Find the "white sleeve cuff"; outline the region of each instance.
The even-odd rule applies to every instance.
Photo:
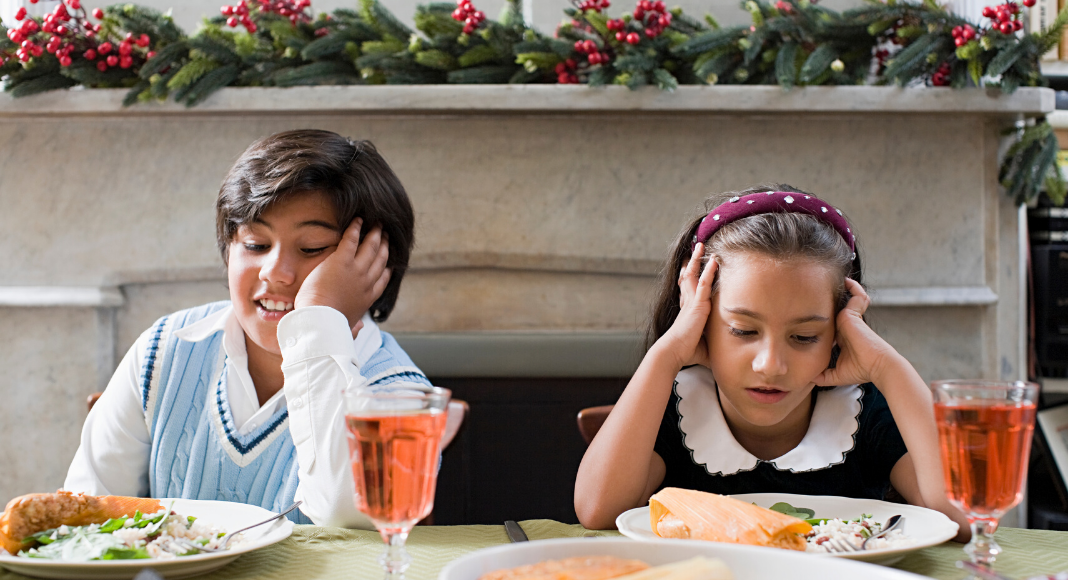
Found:
[[[283,367],[311,359],[321,357],[338,356],[355,361],[355,351],[352,334],[346,316],[335,309],[325,306],[310,306],[297,309],[285,315],[278,323],[277,336],[283,359]]]

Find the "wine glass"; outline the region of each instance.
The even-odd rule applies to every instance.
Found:
[[[354,479],[356,507],[370,518],[383,538],[387,548],[377,561],[384,567],[386,579],[401,580],[412,559],[403,546],[413,526],[432,512],[442,437],[445,429],[450,390],[411,383],[393,383],[382,387],[348,389],[345,393],[346,417],[349,447]]]
[[[965,514],[971,526],[972,538],[964,549],[974,564],[991,568],[1001,549],[993,537],[1001,517],[1021,500],[1027,470],[1039,389],[1037,384],[1023,381],[948,380],[932,382],[932,388],[948,500]]]

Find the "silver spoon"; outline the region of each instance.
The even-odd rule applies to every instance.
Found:
[[[894,515],[887,519],[881,531],[865,539],[861,546],[860,550],[865,550],[869,541],[884,536],[894,529],[901,525],[904,521],[904,517],[901,515]]]
[[[279,513],[274,515],[270,518],[238,530],[227,533],[221,539],[217,548],[208,548],[182,538],[176,538],[179,544],[186,548],[199,550],[201,552],[214,552],[226,550],[229,542],[238,534],[253,528],[272,522],[285,516],[297,508],[303,502],[297,501]]]

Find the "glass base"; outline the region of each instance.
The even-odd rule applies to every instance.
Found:
[[[997,557],[1002,551],[993,536],[998,526],[998,519],[971,520],[971,530],[972,534],[971,541],[963,548],[973,563],[991,569]]]
[[[380,530],[381,534],[387,545],[383,553],[379,556],[378,560],[385,573],[384,580],[403,580],[405,571],[409,568],[412,560],[405,547],[405,543],[409,533],[408,531],[384,531]]]

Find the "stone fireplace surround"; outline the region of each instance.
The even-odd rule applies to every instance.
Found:
[[[167,103],[122,109],[123,90],[69,90],[22,100],[0,97],[0,327],[7,338],[0,357],[6,372],[0,384],[0,436],[5,441],[48,439],[48,451],[33,445],[5,445],[0,452],[0,503],[21,493],[57,488],[77,444],[86,394],[103,388],[115,365],[137,335],[161,314],[228,295],[214,243],[213,202],[222,176],[246,145],[261,136],[290,128],[317,127],[373,141],[405,183],[417,211],[417,245],[396,312],[383,328],[394,333],[419,365],[440,383],[482,381],[469,392],[493,399],[483,417],[505,408],[568,409],[552,430],[574,429],[572,408],[613,400],[640,358],[639,334],[649,306],[653,277],[676,231],[708,193],[779,181],[807,189],[837,204],[856,225],[874,304],[870,315],[876,329],[912,361],[926,380],[948,377],[1018,378],[1023,375],[1024,309],[1017,210],[996,185],[999,132],[1017,119],[1053,110],[1053,92],[1026,88],[1006,97],[995,92],[853,87],[783,90],[777,87],[683,87],[674,93],[557,86],[432,86],[428,87],[316,87],[285,89],[225,89],[195,110]],[[467,430],[465,466],[475,465],[480,433]],[[575,446],[560,452],[564,464],[576,463],[582,444],[574,431]],[[544,474],[565,487],[574,472]]]

